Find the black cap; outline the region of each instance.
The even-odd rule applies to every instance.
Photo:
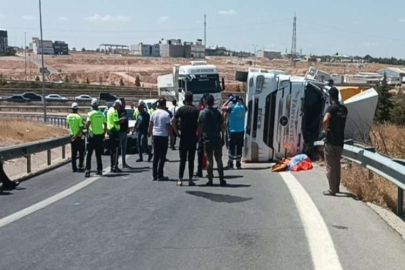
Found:
[[[329,91],[329,92],[330,98],[331,96],[334,100],[338,100],[339,98],[339,91],[336,87],[332,87]]]

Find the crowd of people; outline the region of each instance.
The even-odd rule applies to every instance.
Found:
[[[229,159],[227,168],[232,169],[236,161],[236,168],[241,169],[241,164],[246,107],[242,97],[236,97],[230,96],[227,102],[220,108],[214,108],[215,100],[212,95],[205,96],[201,99],[198,107],[193,105],[193,93],[186,92],[183,107],[178,107],[176,100],[172,101],[173,107],[168,110],[166,98],[161,98],[148,109],[146,103],[140,100],[134,113],[135,125],[131,134],[137,134],[137,138],[139,158],[136,162],[144,162],[144,154],[148,156],[147,162],[153,161],[152,172],[152,181],[163,181],[168,179],[164,172],[169,147],[175,152],[177,139],[180,139],[179,147],[180,165],[177,185],[182,187],[187,161],[189,171],[188,180],[189,186],[194,186],[194,177],[203,177],[203,170],[206,166],[208,182],[207,186],[213,186],[213,176],[214,159],[217,165],[220,183],[222,186],[227,184],[224,178],[224,168],[222,160],[222,153],[226,138],[228,137]],[[72,103],[72,113],[67,116],[67,120],[71,137],[72,159],[72,172],[84,172],[86,177],[91,177],[91,163],[93,151],[95,152],[97,164],[97,175],[103,175],[102,155],[105,147],[105,135],[109,137],[107,146],[110,156],[110,166],[112,174],[123,172],[119,167],[119,157],[121,153],[121,168],[130,168],[126,162],[126,151],[129,131],[129,117],[125,108],[125,99],[116,100],[111,108],[105,114],[99,110],[99,103],[97,99],[93,99],[91,103],[92,109],[88,114],[86,124],[78,113],[79,107],[77,103]],[[194,169],[196,153],[198,166],[197,171],[194,175]],[[153,147],[149,147],[149,137]],[[87,144],[84,134],[86,128]]]

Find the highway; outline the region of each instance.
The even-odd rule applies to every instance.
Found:
[[[130,156],[128,162],[133,168],[118,175],[108,174],[100,178],[96,177],[85,179],[83,174],[71,174],[69,164],[20,184],[22,189],[0,194],[0,269],[166,269],[275,269],[358,270],[405,269],[405,241],[366,205],[347,192],[336,197],[324,197],[321,192],[328,188],[324,171],[317,167],[311,172],[271,174],[269,164],[246,164],[242,170],[226,171],[227,187],[204,187],[206,179],[198,179],[196,187],[176,187],[176,180],[178,169],[178,152],[169,151],[170,163],[166,163],[166,174],[171,180],[163,182],[153,182],[151,178],[151,163],[135,163],[136,156]],[[108,164],[105,156],[104,167]]]

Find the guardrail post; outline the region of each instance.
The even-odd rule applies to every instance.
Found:
[[[51,150],[47,150],[47,163],[49,167],[51,164]]]
[[[27,161],[27,173],[31,173],[31,168],[32,170],[31,165],[31,155],[27,155],[26,157]]]
[[[404,213],[403,206],[404,208],[404,196],[403,189],[399,187],[398,188],[398,195],[397,212],[398,216],[403,217]]]
[[[66,157],[66,147],[64,144],[62,147],[62,159],[65,159]]]

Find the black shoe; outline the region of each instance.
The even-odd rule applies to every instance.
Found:
[[[324,191],[323,194],[325,196],[336,196],[336,193],[335,193],[330,190],[326,190],[328,191]]]
[[[122,169],[116,168],[112,170],[110,171],[112,172],[117,173],[121,173],[124,171],[120,170]]]
[[[156,178],[151,179],[154,181],[158,181],[158,179]]]
[[[151,162],[153,158],[153,154],[150,154],[148,158],[148,162]]]
[[[203,176],[203,174],[202,173],[198,173],[198,171],[195,175],[195,177],[202,178]]]
[[[209,186],[213,186],[213,182],[211,181],[209,181],[204,185]]]
[[[167,181],[170,179],[168,177],[162,176],[163,177],[158,177],[158,181]]]
[[[226,186],[227,184],[228,183],[224,180],[223,180],[221,181],[220,182],[220,186]]]
[[[234,169],[234,167],[233,163],[228,163],[228,165],[223,169],[230,170]]]
[[[138,162],[136,163],[143,162],[143,159],[139,159],[135,161]]]
[[[165,159],[165,162],[169,162],[171,161],[166,158]]]
[[[72,169],[73,174],[74,173],[77,173],[78,171],[78,169]]]
[[[4,190],[11,191],[9,190],[13,190],[21,183],[19,182],[15,181],[17,182],[9,181],[11,182],[7,182],[5,185],[4,183],[2,189]]]
[[[90,176],[90,172],[86,172],[85,174],[85,178],[89,178]]]
[[[103,172],[101,171],[97,171],[96,175],[101,176],[103,175]]]
[[[239,161],[236,165],[236,166],[238,170],[241,169],[242,169],[241,161],[240,163]]]
[[[79,168],[78,171],[82,173],[86,171],[85,170],[84,168]]]
[[[189,182],[189,186],[196,186],[195,182],[191,180]]]

